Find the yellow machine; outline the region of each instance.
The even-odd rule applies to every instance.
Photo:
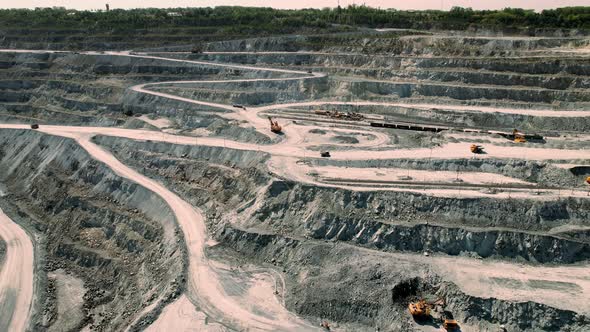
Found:
[[[586,179],[586,183],[590,185],[590,177],[589,175]]]
[[[408,307],[410,312],[414,317],[419,319],[422,318],[426,318],[431,315],[430,314],[431,308],[431,304],[430,304],[424,300],[419,300],[421,301],[410,303],[409,303]]]
[[[443,324],[443,328],[447,331],[449,332],[458,330],[459,326],[456,320],[447,318],[445,318]]]
[[[520,132],[516,129],[513,130],[514,142],[518,143],[522,143],[526,142],[526,139],[524,134]]]
[[[271,130],[271,132],[276,133],[281,133],[282,129],[282,128],[275,119],[275,121],[274,122],[270,116],[268,118],[270,122]]]
[[[408,306],[409,310],[413,317],[417,320],[423,320],[427,319],[431,317],[431,311],[433,307],[439,305],[444,308],[445,304],[444,300],[440,299],[434,302],[428,302],[423,299],[417,302],[411,302]],[[442,326],[445,330],[449,332],[456,331],[459,329],[459,325],[450,312],[445,310],[444,313],[444,318],[442,318]]]
[[[470,151],[475,154],[478,154],[483,152],[483,147],[479,145],[473,144],[470,147]]]
[[[444,317],[442,321],[442,325],[444,329],[448,332],[456,331],[459,329],[459,325],[455,319],[454,318],[451,312],[444,310]]]

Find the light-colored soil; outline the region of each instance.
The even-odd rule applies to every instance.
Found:
[[[537,189],[503,188],[505,184],[511,184],[511,181],[494,183],[490,183],[489,190],[481,190],[484,188],[470,188],[468,183],[463,182],[457,183],[450,182],[424,185],[426,177],[406,181],[402,180],[406,184],[402,187],[398,185],[375,185],[375,183],[358,181],[354,172],[346,172],[347,168],[340,169],[341,181],[331,182],[326,182],[316,176],[323,167],[311,167],[305,163],[301,163],[299,158],[273,157],[268,162],[268,167],[277,175],[296,181],[322,187],[340,188],[357,191],[379,191],[416,192],[432,196],[465,198],[484,197],[492,197],[498,199],[519,199],[554,200],[569,197],[587,198],[588,194],[586,190]],[[407,169],[405,174],[401,172],[400,176],[407,175]],[[497,175],[493,174],[492,178],[497,179]],[[442,184],[446,184],[451,187],[443,187]],[[414,174],[426,175],[426,173],[416,173]],[[379,177],[376,170],[375,177]],[[406,187],[411,184],[414,187]],[[507,178],[513,181],[518,180]]]
[[[149,326],[145,331],[150,332],[173,331],[183,332],[194,331],[208,331],[215,332],[228,331],[228,329],[218,324],[208,322],[207,317],[205,314],[196,310],[194,305],[185,295],[181,295],[179,298],[165,308],[156,321]]]
[[[6,256],[0,270],[0,330],[5,331],[24,331],[27,326],[30,312],[33,294],[33,266],[34,256],[33,245],[26,232],[9,218],[1,209],[0,212],[0,236],[7,244]]]
[[[84,284],[82,280],[66,273],[62,269],[49,273],[48,274],[48,278],[55,279],[55,283],[57,295],[57,304],[58,314],[57,319],[53,325],[48,330],[57,332],[62,331],[68,331],[76,328],[84,317],[82,310],[83,298],[85,291]]]
[[[149,118],[148,116],[143,115],[137,118],[155,127],[160,129],[170,127],[171,123],[172,122],[168,119],[164,118],[154,119]]]
[[[405,181],[414,180],[424,182],[456,183],[458,179],[461,183],[470,184],[525,184],[532,185],[532,183],[492,173],[476,172],[458,172],[404,169],[394,168],[383,168],[379,169],[369,168],[349,168],[328,166],[326,167],[313,167],[319,176],[327,178],[349,178],[352,173],[355,179],[360,180],[401,180],[408,175],[411,179]]]
[[[584,299],[590,298],[590,269],[587,265],[579,266],[564,266],[548,267],[470,259],[461,257],[432,257],[436,271],[447,277],[461,287],[462,290],[475,296],[487,298],[492,297],[512,301],[531,301],[543,303],[551,306],[588,314],[590,310],[590,302]]]

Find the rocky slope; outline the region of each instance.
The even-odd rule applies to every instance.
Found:
[[[8,195],[2,199],[7,212],[37,235],[37,245],[44,254],[36,269],[42,296],[36,304],[37,308],[32,325],[35,330],[60,329],[52,324],[59,320],[54,285],[46,274],[59,269],[82,280],[85,286],[82,305],[83,317],[78,323],[77,329],[87,325],[96,330],[118,329],[128,325],[143,307],[155,301],[168,301],[176,296],[183,287],[181,277],[185,270],[184,247],[173,218],[166,204],[150,192],[117,176],[105,166],[89,158],[88,154],[73,141],[29,131],[3,130],[0,134],[0,164],[5,171],[0,180],[6,186]]]

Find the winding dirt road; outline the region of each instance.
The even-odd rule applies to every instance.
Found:
[[[189,264],[188,283],[190,293],[195,295],[198,307],[215,320],[225,325],[240,329],[253,329],[265,331],[298,331],[313,330],[312,326],[290,313],[285,308],[280,314],[269,317],[258,315],[247,310],[228,295],[221,284],[218,274],[205,255],[204,250],[208,236],[202,214],[195,208],[159,183],[138,173],[120,162],[113,155],[90,142],[89,135],[72,135],[80,145],[95,159],[105,164],[120,176],[137,183],[158,195],[164,199],[173,212],[183,232],[189,255]]]
[[[0,238],[6,242],[7,246],[6,256],[0,268],[0,331],[24,331],[27,326],[33,295],[33,288],[34,254],[33,245],[28,235],[20,226],[15,223],[0,209]]]
[[[274,156],[305,158],[320,158],[318,153],[307,149],[314,142],[309,142],[304,145],[293,145],[281,143],[270,145],[262,145],[251,143],[238,142],[232,140],[214,137],[204,137],[184,136],[139,129],[128,129],[112,127],[89,127],[42,125],[39,131],[58,136],[74,137],[79,134],[87,134],[93,136],[100,135],[127,138],[137,140],[149,140],[176,144],[221,147],[238,150],[257,151],[263,151]],[[366,160],[373,159],[377,160],[392,159],[472,159],[473,155],[465,143],[449,143],[432,148],[394,148],[386,150],[367,151],[360,149],[331,152],[331,159],[338,160]],[[541,148],[517,146],[505,146],[487,145],[486,154],[478,155],[479,160],[492,158],[546,161],[557,160],[573,160],[590,159],[590,149],[571,149]],[[30,125],[18,124],[0,124],[0,129],[30,129]],[[358,148],[365,148],[361,144]]]

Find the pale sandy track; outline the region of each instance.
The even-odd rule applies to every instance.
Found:
[[[442,181],[439,186],[433,185],[420,185],[420,181],[427,182],[423,172],[410,171],[410,174],[421,176],[415,183],[409,182],[413,187],[404,187],[399,185],[387,185],[377,186],[367,181],[366,183],[353,181],[347,183],[346,179],[357,180],[356,173],[352,170],[344,167],[336,168],[327,166],[328,172],[341,178],[343,182],[327,182],[321,177],[311,176],[312,172],[321,175],[324,171],[323,167],[312,167],[303,163],[298,163],[299,158],[279,157],[272,156],[268,163],[268,167],[274,174],[287,179],[320,187],[337,188],[355,191],[373,191],[411,192],[440,197],[467,198],[475,198],[492,197],[496,199],[521,199],[544,200],[554,200],[566,197],[588,198],[587,190],[531,189],[525,189],[503,188],[503,182],[489,184],[489,189],[497,189],[493,193],[482,189],[470,188],[467,183],[461,185],[457,184],[455,188],[444,188]],[[430,175],[435,178],[443,178],[449,175],[445,172],[438,174],[434,170]],[[507,178],[505,184],[520,183],[517,179]],[[505,178],[492,173],[488,178],[500,180]],[[380,176],[375,176],[368,179],[380,179]],[[465,180],[469,180],[473,175],[467,175]],[[488,176],[480,172],[479,176]],[[449,180],[446,184],[453,184]],[[481,179],[477,181],[482,184]],[[402,170],[401,175],[405,175]],[[375,172],[379,172],[378,168]]]
[[[148,140],[187,145],[198,145],[230,148],[238,150],[263,151],[276,156],[294,157],[319,158],[319,152],[307,151],[305,147],[282,144],[270,145],[262,145],[239,142],[227,139],[212,137],[194,137],[175,135],[147,130],[129,129],[110,127],[89,127],[67,126],[43,125],[39,131],[54,135],[72,137],[80,134],[112,136],[140,140]],[[414,149],[404,148],[376,151],[357,150],[333,151],[331,159],[340,160],[368,160],[373,159],[377,160],[392,159],[470,159],[474,156],[469,150],[469,143],[449,143],[432,149],[426,148],[418,148]],[[486,154],[477,155],[477,159],[487,159],[491,158],[547,161],[554,160],[590,160],[590,149],[565,149],[528,147],[514,144],[513,146],[504,146],[486,145]],[[29,129],[29,125],[17,124],[0,124],[0,129]]]
[[[24,331],[27,327],[33,296],[34,250],[33,245],[26,232],[9,218],[1,209],[0,212],[0,237],[6,242],[7,246],[6,256],[3,263],[0,267],[0,330],[7,331]]]
[[[177,144],[221,147],[241,150],[266,152],[272,155],[270,166],[275,173],[283,177],[320,186],[333,187],[363,191],[399,191],[420,192],[434,196],[455,197],[489,197],[489,194],[474,190],[458,188],[458,190],[434,188],[422,188],[418,189],[406,188],[364,186],[360,184],[331,184],[323,183],[312,178],[307,174],[314,169],[297,163],[298,159],[320,158],[318,152],[309,151],[305,148],[311,144],[297,144],[287,139],[282,144],[268,145],[261,145],[232,141],[224,139],[211,137],[195,137],[181,136],[146,130],[127,129],[108,127],[84,127],[43,125],[38,131],[53,135],[75,138],[83,136],[89,137],[99,135],[127,138],[137,140],[147,140]],[[360,150],[332,151],[332,159],[341,160],[356,160],[415,159],[465,159],[474,158],[466,143],[450,143],[445,145],[431,149],[424,148],[414,149],[403,149],[379,151]],[[482,159],[490,158],[536,160],[547,161],[557,158],[561,160],[571,160],[590,159],[590,150],[577,150],[528,148],[520,146],[501,146],[487,145],[485,155],[477,155]],[[586,191],[578,190],[544,190],[542,195],[536,195],[537,191],[529,189],[504,191],[494,194],[495,198],[527,198],[540,200],[557,199],[563,197],[588,197]],[[0,124],[0,128],[26,129],[30,126],[18,124]],[[338,168],[339,173],[350,177],[350,172],[345,168]],[[498,180],[498,176],[492,175],[490,182]]]
[[[424,103],[401,103],[381,102],[359,101],[344,102],[338,101],[315,101],[311,102],[303,102],[279,104],[265,106],[254,108],[259,111],[265,111],[283,108],[294,107],[307,107],[312,106],[335,105],[370,106],[399,107],[402,108],[414,108],[424,110],[435,110],[453,112],[491,113],[497,113],[534,116],[543,117],[581,117],[590,116],[590,111],[558,111],[547,109],[524,109],[502,108],[479,106],[449,105],[440,105]]]

